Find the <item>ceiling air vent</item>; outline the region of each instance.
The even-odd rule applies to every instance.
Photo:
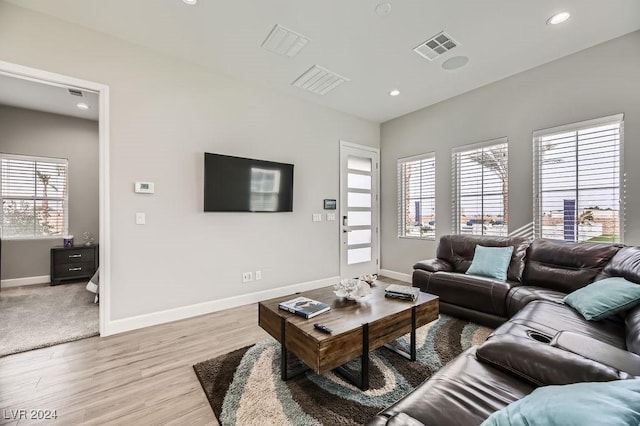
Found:
[[[83,95],[82,91],[74,89],[68,89],[69,94],[74,96],[83,97]]]
[[[456,47],[459,43],[452,39],[453,38],[443,31],[413,49],[416,53],[429,60],[432,61],[439,56]]]
[[[289,57],[293,57],[299,53],[309,42],[309,38],[284,27],[280,25],[275,25],[274,27],[261,46],[274,53]]]
[[[318,65],[314,65],[294,81],[292,85],[319,95],[324,95],[350,79],[341,76]]]

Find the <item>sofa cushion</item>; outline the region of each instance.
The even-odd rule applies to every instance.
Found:
[[[559,331],[571,331],[585,335],[622,349],[626,348],[624,325],[608,319],[596,322],[586,321],[583,316],[572,308],[563,304],[545,301],[533,301],[523,308],[506,323],[494,331],[495,334],[500,334],[507,330],[510,324],[515,324],[528,329],[538,330],[553,338]]]
[[[640,303],[640,285],[631,282],[619,277],[611,277],[596,282],[586,286],[571,293],[564,298],[564,302],[575,309],[583,315],[585,319],[596,321],[609,317],[619,312],[625,311]]]
[[[448,272],[454,271],[452,265],[448,261],[441,259],[435,258],[421,261],[416,263],[413,267],[414,269],[418,269],[430,272],[437,272],[441,271]]]
[[[636,306],[636,307],[627,312],[625,319],[625,334],[627,349],[632,352],[636,354],[640,355],[640,306]]]
[[[607,381],[631,377],[628,373],[619,371],[614,368],[571,352],[535,340],[529,337],[523,337],[506,334],[492,336],[477,349],[477,357],[480,361],[491,365],[538,386],[574,383],[588,381]]]
[[[474,256],[471,265],[465,273],[469,275],[482,276],[502,281],[506,281],[507,277],[507,272],[511,259],[513,251],[513,246],[503,247],[486,247],[478,245],[475,250]]]
[[[422,291],[440,296],[440,301],[453,304],[487,313],[504,317],[506,313],[505,310],[505,298],[512,286],[518,284],[509,281],[505,282],[497,280],[451,272],[440,272],[429,275],[426,287],[421,285]]]
[[[640,425],[640,380],[618,380],[604,383],[578,383],[569,385],[540,387],[522,399],[491,415],[481,426],[534,426],[538,425],[551,426],[580,425]]]
[[[605,243],[580,243],[540,238],[533,241],[528,250],[526,267],[524,271],[523,280],[524,285],[548,288],[566,293],[570,293],[577,289],[585,286],[594,280],[613,256],[617,253],[622,245]]]
[[[631,282],[640,283],[640,247],[629,246],[621,248],[611,259],[604,268],[598,279],[610,277],[621,277]]]
[[[494,237],[471,235],[447,235],[440,238],[436,254],[437,258],[445,260],[453,266],[453,271],[461,273],[466,272],[470,265],[474,256],[476,246],[481,245],[487,247],[502,247],[513,246],[514,250],[512,256],[507,275],[507,280],[511,281],[520,282],[525,266],[525,256],[530,243],[528,239],[524,238],[514,237],[509,238],[503,237]]]
[[[506,300],[507,307],[506,308],[508,317],[511,317],[519,311],[526,305],[531,302],[537,300],[544,300],[556,303],[563,303],[563,298],[567,295],[565,293],[541,287],[527,286],[519,286],[511,289]]]
[[[478,361],[475,357],[475,347],[472,347],[458,356],[435,374],[432,378],[418,386],[415,390],[382,412],[369,425],[382,425],[381,416],[392,418],[399,413],[405,413],[412,418],[427,425],[478,425],[492,413],[525,396],[533,390],[535,386]]]

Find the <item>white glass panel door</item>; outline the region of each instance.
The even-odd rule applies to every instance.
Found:
[[[360,148],[351,144],[341,143],[341,201],[340,205],[341,231],[341,277],[346,278],[352,278],[365,274],[378,273],[378,233],[377,222],[378,152],[371,148],[364,147]]]

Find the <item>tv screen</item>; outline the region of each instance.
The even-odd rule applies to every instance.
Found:
[[[204,211],[211,212],[291,212],[293,207],[293,165],[289,164],[209,153],[205,153],[204,166]]]

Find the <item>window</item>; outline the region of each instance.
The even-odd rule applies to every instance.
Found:
[[[621,194],[621,175],[622,167],[621,156],[623,140],[623,114],[617,115],[534,132],[534,236],[572,241],[587,241],[622,242],[623,216]]]
[[[419,238],[435,240],[435,153],[429,153],[422,155],[400,159],[397,164],[398,178],[398,217],[399,221],[398,232],[399,237]]]
[[[452,158],[453,188],[453,233],[460,234],[506,236],[508,232],[508,145],[506,137],[478,144],[465,146],[453,150]]]
[[[58,237],[67,233],[68,220],[67,209],[68,202],[67,183],[67,172],[68,164],[66,159],[45,158],[0,154],[0,198],[2,202],[2,237],[6,239],[18,239]]]

